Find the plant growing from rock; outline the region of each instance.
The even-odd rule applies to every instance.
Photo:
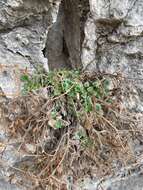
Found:
[[[10,123],[10,134],[16,136],[20,136],[24,139],[19,146],[19,150],[23,148],[26,144],[26,147],[34,147],[35,152],[32,152],[33,158],[33,165],[30,167],[25,167],[24,171],[28,178],[32,179],[33,183],[36,183],[44,188],[51,186],[54,180],[54,189],[60,186],[58,178],[61,178],[61,184],[66,186],[66,184],[61,177],[67,174],[67,172],[72,171],[75,180],[77,175],[83,176],[85,171],[89,171],[91,172],[100,165],[100,169],[101,175],[105,175],[105,171],[111,169],[111,162],[115,157],[117,148],[122,154],[119,159],[124,160],[129,154],[129,146],[127,146],[127,139],[123,131],[130,131],[130,125],[135,123],[128,112],[124,112],[124,115],[121,114],[120,109],[121,80],[118,76],[95,74],[89,77],[88,73],[84,73],[76,70],[70,71],[66,70],[54,71],[47,73],[40,69],[32,75],[24,75],[20,77],[23,82],[22,95],[9,103],[12,105],[18,103],[20,112]],[[39,183],[35,182],[36,179]]]

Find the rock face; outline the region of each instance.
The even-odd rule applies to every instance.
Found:
[[[89,190],[104,190],[102,189],[109,190],[142,190],[143,184],[142,176],[143,174],[138,174],[136,175],[128,176],[121,178],[120,177],[120,176],[108,179],[103,182],[96,180],[95,181],[87,179],[84,181],[82,185],[75,190],[84,190],[82,189]]]
[[[56,18],[58,8],[56,2],[53,6],[53,1],[43,0],[1,0],[0,3],[0,88],[0,112],[1,110],[2,102],[6,102],[8,97],[15,97],[19,95],[20,89],[20,74],[24,72],[33,72],[33,71],[37,65],[43,65],[48,71],[48,60],[44,57],[43,50],[44,50],[47,38],[47,35],[49,28]],[[21,163],[24,161],[31,161],[26,158],[25,154],[17,151],[18,145],[14,139],[9,139],[5,130],[7,123],[3,119],[1,112],[0,113],[0,174],[0,190],[24,190],[30,188],[26,188],[22,185],[16,185],[17,181],[21,182],[20,181],[18,171],[13,168],[18,167],[20,162]],[[17,173],[16,178],[11,176],[15,176],[15,173]],[[7,96],[5,98],[4,94]]]
[[[85,26],[85,37],[84,42],[82,48],[82,54],[81,58],[84,69],[92,72],[94,71],[113,74],[120,72],[122,76],[126,78],[127,82],[130,82],[136,98],[126,100],[128,108],[135,111],[139,112],[143,111],[143,48],[143,6],[143,1],[141,0],[89,0],[90,4],[90,12],[87,20]],[[85,182],[81,189],[85,189],[92,190],[94,189],[99,190],[105,189],[110,190],[130,190],[132,189],[141,190],[143,185],[142,182],[142,175],[139,171],[135,170],[132,175],[125,177],[115,177],[105,180],[101,186],[93,180]],[[124,171],[122,174],[125,175]],[[138,148],[142,146],[139,145]]]
[[[72,0],[66,0],[62,5],[59,0],[1,0],[0,3],[0,87],[2,88],[1,95],[5,94],[8,97],[14,97],[18,95],[20,91],[20,82],[19,77],[22,72],[33,72],[35,66],[40,65],[44,66],[46,70],[57,68],[65,68],[79,67],[81,60],[84,69],[92,71],[98,71],[113,74],[120,71],[127,80],[132,82],[136,96],[136,100],[132,106],[129,99],[130,109],[134,108],[139,112],[143,111],[143,62],[143,0],[89,0],[90,10],[84,29],[84,41],[81,48],[80,36],[82,32],[79,30],[84,26],[80,27],[80,18],[78,14],[78,0],[74,5]],[[0,123],[0,154],[2,154],[0,161],[0,190],[25,190],[25,187],[15,185],[15,180],[19,182],[19,179],[12,177],[15,173],[10,169],[14,169],[20,162],[27,159],[23,153],[16,153],[17,146],[13,138],[10,142],[4,129],[5,124],[2,120]],[[115,178],[107,179],[103,185],[104,189],[111,190],[142,190],[143,185],[141,172],[137,171],[135,176],[129,176],[123,179]],[[100,190],[95,182],[93,181],[85,184],[81,189],[87,189],[89,190],[96,189]],[[0,103],[6,101],[6,97],[0,96]],[[2,144],[9,144],[5,149]],[[11,178],[11,184],[8,182]]]
[[[109,1],[97,0],[90,0],[90,9],[91,11],[85,26],[85,39],[83,44],[82,55],[82,62],[85,68],[93,71],[94,70],[102,72],[111,73],[121,72],[124,76],[133,82],[141,96],[140,97],[142,100],[143,84],[142,86],[143,74],[143,45],[142,47],[143,39],[143,19],[142,21],[143,13],[143,0],[113,0]]]
[[[52,15],[54,9],[48,1],[42,0],[40,2],[37,0],[31,1],[33,0],[2,0],[0,3],[0,63],[0,84],[5,93],[9,96],[15,96],[19,91],[19,81],[17,81],[15,77],[14,72],[25,71],[26,67],[29,72],[34,69],[34,66],[38,64],[44,65],[47,69],[47,60],[44,56],[42,51],[45,47],[45,43],[47,35],[48,30],[48,26],[52,23],[53,19],[56,15]]]
[[[59,7],[59,9],[56,22],[53,24],[48,33],[47,37],[47,41],[45,50],[45,54],[48,59],[49,67],[50,69],[69,68],[79,68],[81,65],[80,53],[81,49],[81,45],[80,34],[81,34],[80,29],[80,18],[78,4],[79,6],[79,0],[75,1],[71,0],[64,0],[66,1],[62,1]]]
[[[65,1],[60,5],[61,0],[10,0],[7,1],[3,0],[0,3],[0,70],[0,83],[2,88],[6,95],[10,97],[18,95],[20,86],[20,82],[17,77],[20,71],[24,72],[25,71],[30,72],[34,70],[35,66],[40,65],[44,66],[46,70],[50,69],[59,68],[65,68],[78,67],[80,63],[80,18],[78,12],[78,1],[76,1],[76,4],[69,0],[69,2]]]

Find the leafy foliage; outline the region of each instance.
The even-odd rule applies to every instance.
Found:
[[[52,119],[55,120],[55,128],[61,128],[65,126],[64,117],[68,112],[69,115],[73,115],[75,116],[77,120],[81,120],[82,121],[84,120],[86,115],[88,115],[92,112],[98,114],[103,114],[104,112],[104,106],[102,105],[102,101],[106,101],[109,105],[112,100],[110,97],[110,89],[109,91],[110,84],[110,80],[104,77],[99,78],[87,79],[86,75],[81,73],[80,71],[71,71],[64,70],[60,71],[55,71],[47,73],[36,72],[33,76],[23,75],[20,79],[24,82],[23,89],[24,94],[37,90],[41,88],[47,88],[47,92],[50,98],[54,100],[60,99],[57,101],[59,102],[55,101],[55,103],[54,110],[52,110],[51,115]],[[66,98],[67,110],[62,111],[62,108],[65,101]],[[62,99],[62,101],[59,100]]]
[[[32,180],[33,184],[37,184],[37,190],[42,183],[44,189],[52,185],[55,178],[60,181],[69,169],[73,168],[73,177],[81,176],[81,178],[87,173],[98,170],[104,175],[111,169],[113,169],[110,163],[117,157],[117,150],[121,150],[121,158],[119,154],[119,160],[126,160],[130,152],[130,148],[127,144],[128,139],[133,132],[133,127],[136,131],[136,125],[135,121],[130,113],[124,109],[122,102],[122,95],[124,94],[123,81],[120,76],[106,75],[100,73],[89,76],[88,74],[77,71],[69,71],[65,70],[46,73],[41,70],[39,70],[32,75],[24,75],[20,77],[23,83],[22,96],[18,97],[10,102],[8,108],[18,106],[19,113],[16,112],[14,119],[10,122],[10,134],[19,139],[20,135],[23,140],[20,148],[26,148],[29,154],[33,155],[34,161],[30,167],[29,166],[22,168],[24,175],[27,174]],[[31,144],[34,148],[32,153],[26,147],[27,144]],[[128,130],[128,134],[124,132]]]

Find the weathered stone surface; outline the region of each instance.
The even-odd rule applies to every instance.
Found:
[[[80,24],[80,18],[78,4],[79,6],[79,0],[75,1],[69,0],[64,0],[60,5],[56,21],[55,22],[50,29],[47,36],[47,41],[45,50],[45,54],[48,59],[49,68],[53,70],[53,69],[68,68],[77,68],[81,67],[81,61],[80,57],[81,47],[80,35],[81,37]]]
[[[139,174],[129,176],[122,178],[120,178],[120,176],[108,179],[107,179],[104,181],[96,180],[94,181],[87,178],[80,186],[81,187],[77,187],[76,190],[104,190],[102,189],[109,190],[142,190],[143,185],[142,174],[141,174],[137,173]]]
[[[50,70],[64,68],[70,68],[70,64],[68,62],[68,55],[65,51],[64,48],[65,43],[64,36],[64,16],[63,5],[60,5],[58,12],[57,18],[49,30],[47,37],[47,39],[45,51],[45,55],[48,59],[48,65]]]
[[[130,82],[130,86],[133,91],[125,90],[128,94],[125,100],[125,104],[128,109],[133,110],[139,112],[143,112],[143,44],[143,1],[141,0],[89,0],[90,4],[90,13],[88,17],[87,21],[85,25],[85,37],[84,42],[82,48],[82,54],[81,58],[85,70],[89,70],[91,72],[97,71],[105,73],[115,74],[119,72],[126,78],[126,82]],[[104,189],[111,190],[142,190],[143,184],[142,179],[142,175],[137,170],[137,165],[135,168],[134,174],[121,178],[120,176],[108,178],[106,181],[101,184],[102,186],[99,185],[98,180],[87,180],[81,188],[82,189],[93,190],[97,189],[100,190]],[[142,154],[142,148],[141,144],[134,141],[131,147],[135,147],[135,154],[140,158]],[[123,173],[123,177],[127,170],[125,169]],[[142,161],[139,163],[142,164]]]
[[[6,1],[2,0],[0,3],[0,61],[0,84],[4,91],[8,96],[12,96],[19,92],[19,84],[16,80],[13,72],[17,72],[24,71],[25,67],[29,72],[34,69],[34,66],[39,64],[44,65],[48,70],[47,64],[47,60],[44,56],[42,51],[45,47],[46,37],[47,37],[48,27],[52,22],[53,18],[52,18],[55,14],[52,15],[54,9],[48,1],[40,0],[42,1],[34,0],[35,1],[29,0],[16,0]]]
[[[125,1],[119,0],[104,1],[102,0],[90,0],[90,4],[91,14],[90,14],[85,27],[85,39],[83,44],[82,57],[82,62],[85,68],[93,71],[94,70],[102,72],[111,73],[121,72],[125,77],[130,79],[137,88],[137,89],[142,95],[143,88],[142,82],[143,78],[143,48],[142,44],[143,38],[143,22],[142,18],[143,14],[143,0],[123,0]],[[142,98],[141,94],[140,98]]]
[[[53,5],[53,0],[1,0],[0,3],[0,86],[6,95],[9,97],[17,96],[20,91],[20,83],[19,78],[21,72],[30,72],[34,70],[36,65],[43,65],[48,71],[48,64],[50,69],[59,68],[71,68],[71,66],[80,66],[80,32],[78,9],[78,1],[73,5],[71,0],[66,7],[67,0],[59,9],[60,0],[56,0]],[[132,84],[134,94],[132,98],[126,99],[126,107],[132,110],[143,112],[143,50],[143,0],[89,0],[90,6],[90,12],[85,27],[85,37],[82,49],[82,54],[81,58],[84,69],[109,73],[121,72]],[[25,153],[16,151],[18,145],[12,138],[10,141],[5,131],[6,123],[0,122],[0,154],[2,155],[0,161],[0,190],[25,190],[24,184],[20,187],[14,184],[20,181],[20,177],[10,178],[17,172],[14,170],[23,160],[27,161]],[[135,170],[134,175],[127,176],[123,178],[113,177],[109,178],[102,183],[104,189],[111,190],[142,190],[143,183],[141,173]],[[86,181],[81,188],[90,190],[95,189],[102,190],[97,180]],[[140,157],[142,153],[142,144],[136,140],[133,145],[136,155]],[[33,145],[27,145],[27,149],[34,151]],[[0,102],[7,101],[5,97],[1,97]],[[81,189],[78,184],[77,189]],[[123,176],[126,173],[122,172]],[[30,162],[29,157],[28,162]]]
[[[78,68],[81,66],[80,53],[80,18],[78,6],[79,4],[79,0],[74,1],[72,0],[65,0],[64,3],[64,36],[66,44],[69,54],[69,61],[71,62],[72,68]]]
[[[52,25],[57,14],[57,7],[53,5],[53,1],[43,0],[1,0],[0,3],[0,88],[0,111],[1,111],[2,102],[6,102],[8,97],[16,97],[20,92],[20,74],[27,72],[33,72],[33,71],[37,65],[43,65],[48,71],[48,60],[44,57],[43,50],[45,47],[48,32],[50,25]],[[7,122],[3,121],[3,116],[0,112],[0,176],[0,190],[24,190],[29,189],[28,185],[28,181],[20,185],[21,181],[21,172],[17,169],[22,162],[30,164],[30,158],[26,156],[25,152],[18,151],[19,143],[14,139],[10,139],[8,135],[6,130]],[[4,94],[7,96],[5,98]]]

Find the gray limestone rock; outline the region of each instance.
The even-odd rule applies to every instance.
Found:
[[[0,104],[8,99],[2,95],[4,94],[8,97],[14,97],[20,94],[20,77],[21,73],[29,72],[32,73],[37,65],[42,65],[46,69],[63,68],[79,67],[81,62],[85,70],[104,72],[113,74],[119,72],[132,84],[133,92],[133,97],[126,99],[126,106],[131,110],[135,110],[139,112],[143,112],[143,35],[143,0],[89,0],[90,10],[84,29],[84,35],[80,29],[83,28],[83,22],[81,28],[80,23],[80,18],[78,14],[78,1],[72,5],[73,1],[69,0],[60,5],[61,0],[0,0],[0,85],[1,89]],[[7,124],[2,121],[0,123],[0,154],[2,155],[0,159],[0,190],[25,190],[24,184],[22,187],[15,185],[15,181],[21,181],[19,176],[10,182],[10,178],[17,172],[13,169],[19,165],[23,161],[27,161],[26,155],[21,151],[18,155],[16,151],[18,145],[13,138],[10,141],[5,130]],[[136,170],[133,175],[128,176],[124,178],[115,177],[109,178],[102,184],[104,189],[109,190],[142,190],[143,185],[142,174]],[[98,188],[98,181],[93,181],[87,180],[82,187],[82,189],[95,190],[102,190],[102,186]],[[133,145],[139,156],[142,151],[142,146],[136,141]],[[81,32],[84,39],[81,51],[81,43],[80,38]],[[10,144],[5,149],[2,145],[6,143]],[[2,120],[2,116],[0,112],[0,120]],[[79,183],[77,189],[81,189]],[[81,54],[81,59],[80,61],[80,52]]]
[[[123,76],[129,79],[134,85],[140,93],[142,99],[142,94],[143,88],[142,84],[143,76],[143,48],[142,44],[143,36],[143,22],[142,18],[143,14],[143,0],[113,0],[109,1],[97,0],[90,0],[90,8],[91,12],[85,26],[85,39],[83,44],[82,55],[82,62],[85,68],[93,71],[94,70],[102,72],[111,73],[122,72]]]
[[[103,182],[99,180],[95,180],[95,181],[89,179],[85,179],[85,181],[79,185],[78,186],[78,187],[74,189],[79,190],[110,190],[142,190],[143,184],[143,179],[142,181],[143,176],[139,174],[138,175],[134,175],[123,178],[118,177],[114,178],[111,178],[107,179]]]
[[[14,73],[22,73],[25,69],[29,72],[33,71],[36,65],[43,65],[48,71],[47,60],[43,54],[43,50],[45,46],[47,36],[48,28],[53,22],[53,20],[56,15],[53,10],[52,4],[47,0],[39,0],[41,1],[36,0],[32,1],[33,0],[2,0],[0,3],[0,63],[0,85],[6,94],[10,97],[14,96],[19,93],[20,84],[19,79],[19,75],[14,76]]]
[[[0,190],[23,190],[30,189],[30,185],[28,188],[28,181],[21,185],[21,177],[20,172],[18,169],[22,162],[23,163],[31,164],[31,158],[27,157],[25,153],[18,150],[19,144],[18,139],[9,138],[8,134],[6,130],[7,124],[3,119],[2,110],[2,103],[8,102],[8,98],[17,97],[20,93],[21,84],[20,79],[20,75],[23,73],[28,72],[30,73],[34,71],[36,66],[40,65],[44,66],[47,71],[48,69],[48,60],[44,56],[43,50],[46,44],[47,35],[49,28],[53,23],[57,14],[57,7],[53,5],[53,1],[43,0],[1,0],[0,3]]]
[[[83,66],[85,70],[89,70],[91,72],[95,72],[95,71],[104,73],[115,74],[119,72],[125,78],[125,82],[129,83],[132,91],[127,90],[128,96],[125,100],[125,104],[128,109],[133,110],[139,112],[143,112],[143,18],[143,0],[89,0],[90,4],[90,13],[86,22],[85,27],[85,36],[84,41],[82,47],[82,53],[81,57]],[[98,186],[98,181],[96,184],[96,180],[89,180],[85,182],[81,189],[92,190],[103,190],[101,189],[110,190],[142,190],[143,184],[143,176],[136,171],[135,170],[134,175],[130,175],[124,178],[114,177],[108,178],[102,186]],[[141,144],[137,144],[136,142],[133,142],[132,147],[135,147],[137,156],[141,157],[140,153],[138,153],[142,148]]]

